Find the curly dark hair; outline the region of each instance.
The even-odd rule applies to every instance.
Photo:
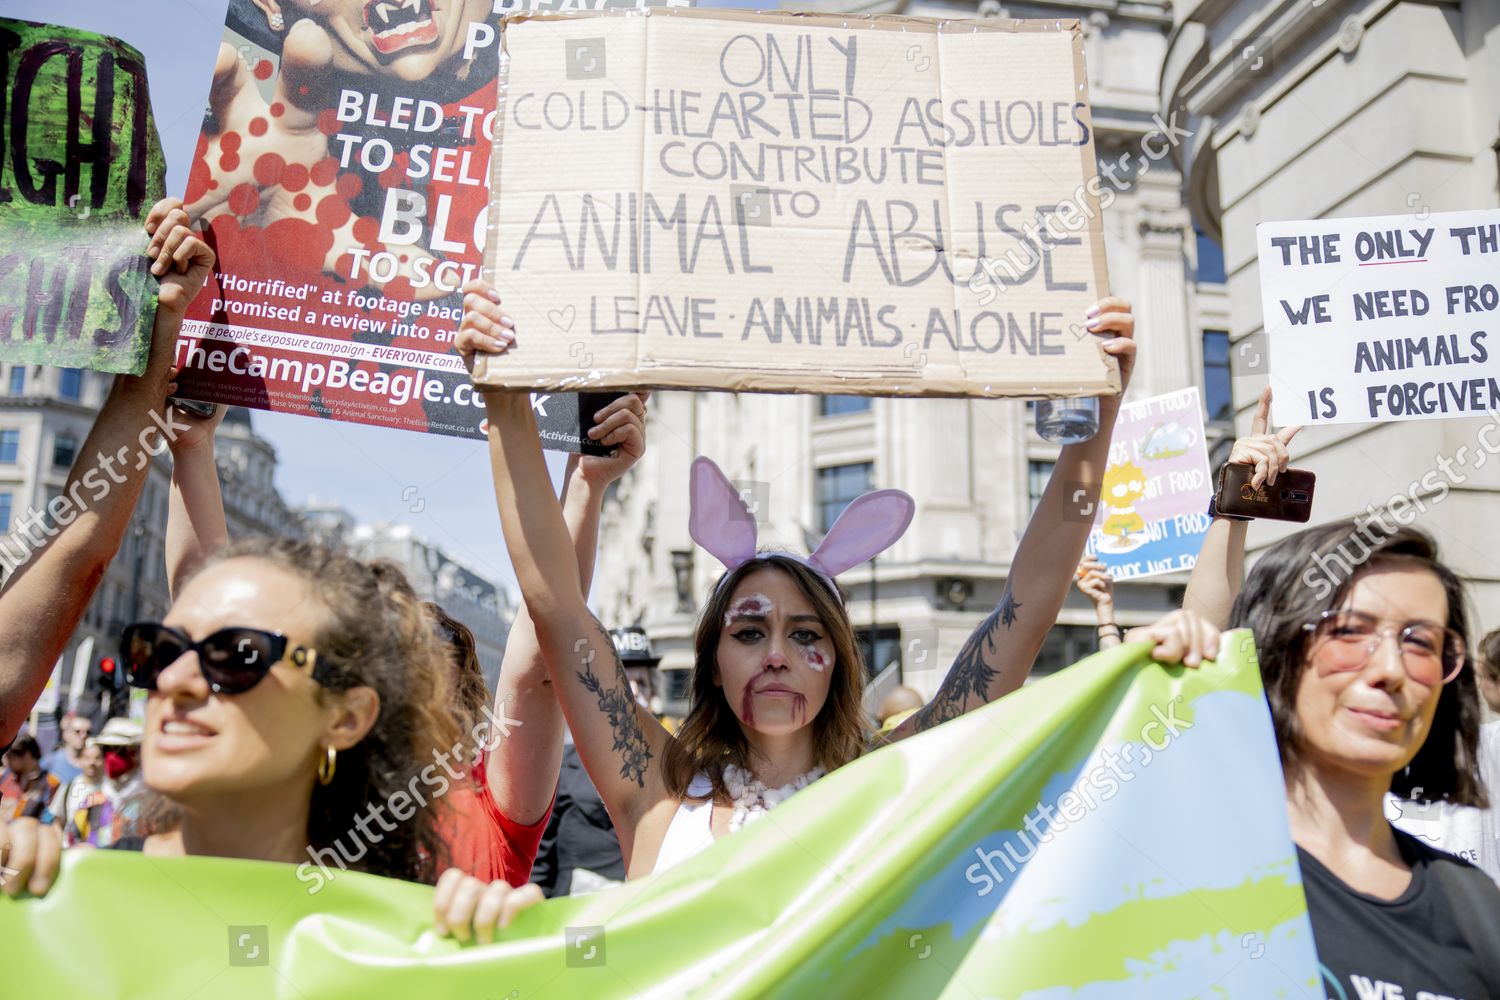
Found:
[[[750,748],[738,720],[714,680],[722,624],[737,585],[750,574],[769,567],[789,575],[813,607],[833,642],[835,655],[828,698],[812,722],[816,762],[829,773],[862,755],[870,747],[871,733],[862,702],[865,680],[864,662],[845,608],[821,576],[799,561],[773,552],[752,558],[723,577],[703,609],[694,634],[695,659],[690,682],[691,708],[672,740],[667,741],[663,759],[664,785],[677,797],[686,798],[688,786],[697,774],[704,773],[713,785],[715,797],[724,797],[723,765],[730,763],[751,771]]]
[[[446,647],[454,674],[452,689],[453,707],[461,722],[461,730],[468,733],[480,720],[491,695],[478,658],[475,638],[471,630],[436,603],[426,602],[424,607],[434,621],[439,639]]]
[[[383,803],[421,783],[424,770],[432,767],[435,752],[458,745],[459,732],[452,708],[453,673],[445,647],[419,597],[396,564],[384,561],[367,563],[314,541],[287,539],[256,539],[230,547],[211,562],[256,558],[306,580],[327,613],[322,629],[312,640],[329,675],[318,692],[368,686],[379,696],[379,714],[373,727],[359,744],[339,753],[332,782],[313,786],[308,828],[310,850],[334,849],[340,838],[350,834],[362,845],[360,856],[348,858],[352,870],[431,884],[447,860],[447,849],[438,831],[440,798],[415,811],[379,838],[359,838],[353,821],[373,803]]]
[[[1464,587],[1454,572],[1440,561],[1436,544],[1428,534],[1407,526],[1385,533],[1350,519],[1299,531],[1270,547],[1253,567],[1231,610],[1230,627],[1253,629],[1265,689],[1284,767],[1292,771],[1300,760],[1301,735],[1294,710],[1301,673],[1307,668],[1308,635],[1303,626],[1327,609],[1340,607],[1362,575],[1381,568],[1406,567],[1429,571],[1440,581],[1448,602],[1448,626],[1468,641],[1469,613]],[[1480,708],[1471,652],[1456,677],[1442,687],[1430,733],[1409,765],[1393,776],[1390,791],[1401,797],[1485,807],[1489,801],[1478,771],[1477,748],[1480,724]]]

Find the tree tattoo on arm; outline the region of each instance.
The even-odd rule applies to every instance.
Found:
[[[653,756],[636,712],[636,705],[627,675],[608,634],[596,618],[594,625],[605,647],[611,651],[616,669],[615,686],[606,690],[599,677],[590,669],[593,655],[584,660],[577,676],[586,689],[595,695],[599,709],[608,717],[613,740],[612,750],[620,755],[621,763],[620,776],[644,788],[644,777]]]
[[[919,714],[916,729],[921,731],[950,720],[966,712],[971,696],[983,705],[988,699],[989,687],[1000,671],[986,663],[986,656],[997,654],[996,631],[1002,624],[1008,631],[1017,619],[1017,611],[1022,605],[1015,599],[1009,583],[998,606],[972,633],[959,653],[935,697]]]

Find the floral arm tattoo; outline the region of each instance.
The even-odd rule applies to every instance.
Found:
[[[620,755],[621,763],[620,776],[644,788],[644,777],[652,757],[647,740],[636,713],[636,705],[627,675],[608,634],[595,619],[595,626],[602,640],[613,656],[616,670],[615,686],[606,690],[600,679],[590,668],[593,656],[585,660],[577,676],[586,689],[596,696],[599,709],[608,717],[613,740],[612,750]]]
[[[1001,671],[986,662],[986,656],[997,654],[996,632],[1001,625],[1008,631],[1017,619],[1017,611],[1022,605],[1015,600],[1008,584],[999,605],[972,633],[959,653],[934,699],[919,712],[915,727],[919,732],[950,720],[967,711],[972,697],[980,704],[987,702],[990,685]]]

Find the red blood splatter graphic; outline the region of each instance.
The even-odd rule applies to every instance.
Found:
[[[319,222],[330,229],[338,229],[348,222],[352,214],[347,201],[342,198],[329,196],[322,199],[318,204],[316,210],[316,216]]]
[[[312,181],[316,186],[324,187],[333,183],[337,177],[339,168],[337,159],[330,157],[326,157],[318,162],[312,169],[310,175]]]
[[[311,196],[305,193],[302,193],[295,196],[293,203],[294,209],[300,212],[305,212],[311,207],[312,203]]]
[[[281,173],[281,185],[288,191],[297,192],[306,187],[309,179],[309,171],[303,164],[293,163],[287,165]]]
[[[261,58],[258,62],[254,70],[254,74],[256,78],[262,81],[269,80],[274,71],[274,67],[270,59]]]
[[[184,196],[186,203],[191,204],[201,199],[210,191],[215,189],[219,186],[212,176],[212,169],[206,160],[200,156],[193,164]]]
[[[254,136],[262,136],[267,133],[269,126],[268,121],[262,117],[254,117],[249,124],[248,131]]]
[[[259,203],[259,190],[254,184],[246,183],[238,186],[230,193],[228,203],[231,211],[241,216],[249,216],[257,210]]]
[[[285,105],[281,102],[277,101],[272,103],[269,108],[269,112],[272,117],[279,118],[283,116],[285,112]]]
[[[354,238],[361,243],[373,249],[378,241],[379,223],[372,217],[362,217],[356,220],[353,230]]]
[[[357,174],[351,173],[345,173],[336,180],[336,191],[341,197],[351,200],[359,194],[363,186],[363,182]]]
[[[285,159],[278,154],[274,153],[266,153],[258,157],[255,163],[253,172],[256,182],[263,187],[272,186],[278,182],[285,167]]]
[[[233,153],[226,153],[219,158],[219,165],[220,169],[226,172],[232,172],[238,170],[240,163],[240,159],[238,155]]]
[[[223,134],[220,139],[221,148],[224,152],[231,153],[238,153],[242,143],[242,138],[236,131],[230,131]]]
[[[330,136],[338,134],[340,128],[340,124],[337,118],[337,111],[333,108],[327,108],[318,115],[317,123],[319,131]],[[307,91],[304,86],[303,91]]]

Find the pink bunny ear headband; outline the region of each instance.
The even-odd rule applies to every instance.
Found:
[[[832,578],[884,551],[902,536],[913,518],[915,507],[914,499],[902,490],[888,489],[865,493],[851,502],[837,519],[810,558],[783,551],[771,553],[796,560],[812,569],[824,580],[836,597],[840,594]],[[689,531],[693,540],[732,571],[757,556],[757,525],[740,494],[713,461],[702,455],[694,459],[690,474],[690,512]]]

